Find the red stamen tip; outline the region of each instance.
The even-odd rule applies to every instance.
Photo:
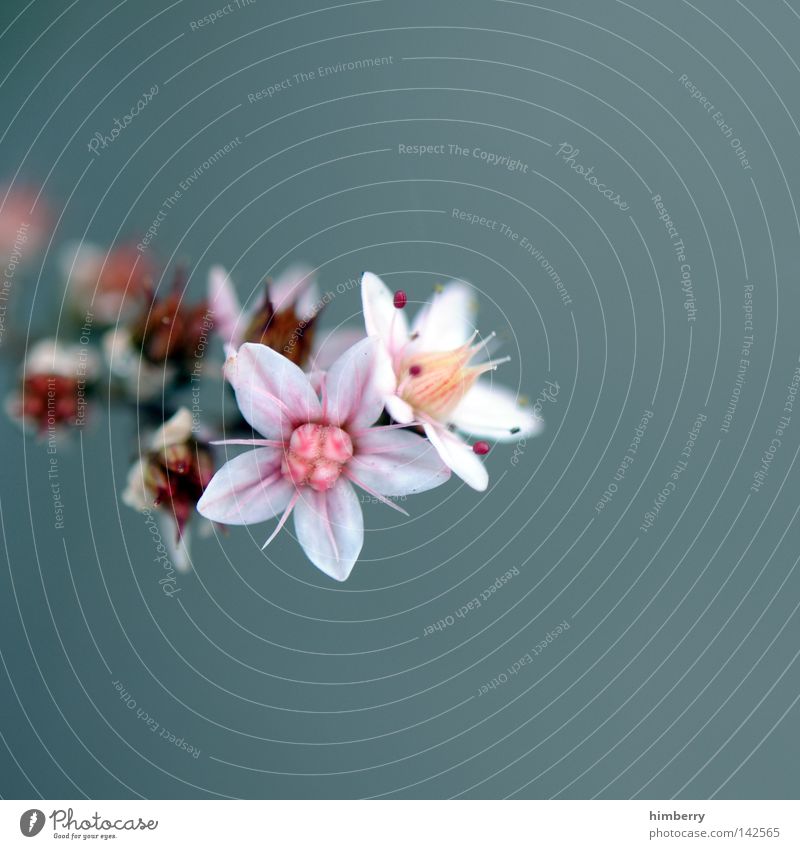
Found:
[[[480,455],[484,455],[488,454],[490,450],[490,446],[488,442],[484,441],[479,441],[474,443],[472,447],[475,454]]]
[[[422,365],[415,364],[410,366],[409,370],[409,374],[414,377],[419,376],[422,372]]]
[[[395,308],[399,309],[403,309],[407,304],[407,294],[402,290],[397,290],[394,294],[393,300],[393,304]]]

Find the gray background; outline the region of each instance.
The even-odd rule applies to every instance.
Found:
[[[0,791],[4,797],[420,797],[798,797],[798,458],[800,407],[795,412],[759,493],[749,489],[775,431],[798,359],[800,8],[793,2],[526,2],[382,0],[338,4],[256,1],[195,32],[189,23],[215,9],[209,2],[33,2],[2,7],[3,178],[42,182],[61,215],[51,251],[13,286],[22,341],[58,331],[62,287],[54,252],[68,237],[109,244],[142,234],[179,182],[232,137],[243,143],[202,175],[168,215],[152,245],[164,264],[188,260],[192,297],[201,297],[211,262],[232,266],[242,296],[294,258],[315,264],[324,290],[346,289],[328,307],[326,322],[359,321],[359,291],[347,282],[370,268],[420,302],[444,278],[467,278],[481,291],[481,332],[497,331],[513,360],[497,377],[535,399],[549,380],[560,384],[556,402],[545,404],[547,430],[523,446],[496,447],[488,459],[493,484],[484,495],[452,483],[406,503],[411,519],[369,504],[364,555],[347,584],[336,585],[308,564],[289,532],[261,553],[270,525],[238,529],[195,547],[194,572],[179,577],[180,594],[164,597],[147,525],[117,498],[139,439],[136,419],[123,410],[96,409],[89,429],[58,449],[66,529],[54,529],[45,447],[2,420],[2,568],[0,572]],[[506,236],[453,219],[454,207],[500,221],[539,247],[570,293],[565,306],[542,265]],[[745,284],[753,284],[755,345],[729,433],[720,428],[739,368]],[[392,57],[391,64],[313,79],[251,104],[247,95],[300,72],[368,57]],[[472,157],[401,155],[398,144],[455,144],[521,159],[528,173],[510,172]],[[650,198],[660,193],[685,243],[697,313],[690,323],[670,240]],[[676,463],[698,413],[707,416],[687,466],[649,531],[639,527]],[[107,150],[94,158],[86,144],[156,83],[160,93]],[[630,204],[626,212],[611,204],[556,155],[565,142]],[[646,409],[654,412],[634,463],[603,512],[595,510]],[[153,734],[114,690],[121,681],[140,709],[200,751],[198,759]],[[678,79],[684,73],[704,92],[747,151],[747,171],[717,124]],[[571,626],[505,684],[477,695],[564,620]],[[453,614],[513,566],[520,573],[463,619]],[[7,345],[1,376],[4,395],[19,359]],[[202,396],[210,417],[221,408],[219,385]],[[426,627],[450,615],[454,624],[424,637]]]

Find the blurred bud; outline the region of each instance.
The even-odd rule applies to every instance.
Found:
[[[45,201],[41,198],[37,199],[40,190],[32,186],[0,186],[0,261],[8,267],[15,267],[38,253],[44,245],[52,230],[52,214]]]
[[[148,255],[141,253],[133,243],[119,245],[107,252],[96,246],[85,243],[77,243],[69,246],[63,253],[61,260],[62,271],[67,282],[67,299],[77,314],[91,313],[100,324],[110,325],[129,320],[151,301],[154,282],[157,272],[156,264]]]
[[[203,358],[200,351],[213,324],[206,300],[194,305],[186,305],[183,299],[185,292],[185,279],[182,271],[178,271],[175,276],[171,292],[163,298],[153,298],[149,305],[130,328],[130,339],[134,349],[140,350],[143,358],[153,365],[171,364],[177,367],[179,373],[190,371],[192,360]]]
[[[251,315],[250,320],[244,332],[242,341],[263,344],[282,354],[298,366],[303,367],[308,363],[311,354],[316,320],[320,312],[309,316],[298,314],[295,301],[286,301],[279,310],[274,308],[270,295],[270,282],[267,281],[261,302]]]
[[[180,540],[202,494],[214,472],[213,458],[208,443],[196,439],[192,429],[192,415],[186,408],[181,408],[156,431],[138,460],[130,470],[126,488],[122,495],[123,502],[137,510],[144,510],[156,507],[174,520],[176,532],[175,539]]]
[[[65,428],[82,426],[86,422],[87,407],[99,373],[98,357],[89,347],[78,345],[63,345],[53,339],[45,339],[33,346],[26,357],[21,374],[19,387],[8,400],[6,406],[10,416],[15,420],[33,426],[41,433],[52,433]]]

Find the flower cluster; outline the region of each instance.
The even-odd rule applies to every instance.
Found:
[[[245,445],[251,449],[227,462],[214,476],[196,507],[203,516],[222,524],[249,525],[280,517],[264,548],[293,514],[296,537],[311,562],[339,582],[347,579],[362,549],[364,534],[363,515],[354,486],[405,514],[390,498],[423,492],[446,482],[452,471],[475,490],[485,490],[489,477],[481,457],[491,449],[485,438],[470,444],[461,433],[505,442],[533,435],[542,425],[534,412],[519,405],[513,393],[482,378],[505,361],[483,355],[493,336],[476,343],[474,292],[462,282],[452,282],[436,293],[409,325],[404,312],[408,299],[404,291],[391,292],[379,277],[368,272],[362,276],[361,287],[366,338],[349,347],[323,371],[318,357],[311,375],[302,371],[304,361],[269,343],[258,318],[276,313],[268,293],[263,304],[243,317],[226,274],[219,269],[212,272],[213,302],[218,303],[228,357],[223,371],[234,392],[239,410],[257,437],[222,441],[224,446]],[[318,315],[298,273],[278,304],[306,328]],[[391,424],[376,424],[385,411],[393,419]],[[249,329],[245,335],[236,331],[241,324]]]
[[[457,280],[440,287],[409,322],[407,293],[390,290],[379,277],[367,271],[361,278],[363,326],[321,333],[320,320],[328,299],[320,297],[313,269],[296,265],[259,286],[248,304],[241,304],[230,276],[220,265],[210,268],[205,299],[188,299],[188,275],[181,267],[170,275],[129,242],[107,251],[82,243],[62,250],[60,268],[66,283],[66,315],[83,324],[73,343],[45,337],[29,347],[6,408],[10,416],[47,439],[86,424],[88,410],[105,390],[108,403],[127,405],[150,429],[129,472],[122,502],[138,511],[158,511],[176,568],[190,568],[188,537],[191,526],[248,525],[278,519],[265,547],[292,516],[296,538],[313,564],[336,581],[347,580],[364,544],[364,520],[358,491],[408,516],[395,501],[442,485],[454,474],[474,490],[486,490],[489,480],[484,458],[494,442],[515,441],[535,434],[543,425],[534,410],[519,404],[515,393],[492,382],[491,375],[507,358],[493,358],[494,334],[478,338],[474,290]],[[24,240],[33,250],[46,242],[49,216],[23,214],[36,195],[13,192],[0,220],[0,252],[20,254],[20,217],[27,217]],[[225,379],[239,412],[214,422],[197,404],[199,381]],[[213,334],[225,357],[217,360],[209,342]],[[214,451],[224,451],[226,462],[216,469]],[[227,453],[239,446],[249,449],[231,458]]]

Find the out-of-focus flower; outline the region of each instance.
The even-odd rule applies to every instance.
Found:
[[[67,294],[68,300],[78,313],[92,313],[98,323],[108,325],[129,320],[151,301],[154,281],[157,271],[152,259],[139,251],[134,243],[122,244],[108,251],[86,242],[70,244],[61,256],[62,271],[68,286]]]
[[[253,429],[265,437],[247,440],[230,440],[223,443],[249,445],[254,449],[227,462],[215,475],[197,506],[200,514],[222,524],[254,524],[282,515],[267,545],[294,512],[295,535],[313,564],[335,580],[344,581],[349,575],[362,548],[364,534],[362,509],[352,484],[357,485],[381,501],[405,513],[387,497],[412,494],[433,488],[448,480],[449,470],[425,438],[395,427],[371,427],[382,411],[383,401],[372,380],[377,341],[366,338],[345,352],[322,378],[321,397],[299,367],[265,345],[245,344],[226,362],[226,376],[232,384],[241,413]]]
[[[478,456],[488,452],[486,443],[468,444],[455,430],[499,441],[511,441],[532,435],[541,429],[542,422],[532,409],[521,406],[512,391],[478,378],[509,359],[474,361],[495,334],[473,345],[477,332],[472,321],[476,308],[472,288],[456,280],[441,288],[419,312],[410,328],[403,312],[407,299],[391,292],[378,276],[366,271],[361,280],[363,308],[367,334],[380,339],[380,352],[376,376],[387,410],[394,420],[403,424],[418,421],[446,464],[471,487],[482,491],[488,486],[488,472]]]
[[[121,326],[107,332],[103,339],[103,349],[112,374],[121,380],[128,394],[140,400],[148,400],[155,397],[174,381],[199,376],[204,366],[206,343],[214,322],[205,300],[195,304],[187,304],[183,298],[186,289],[183,274],[180,270],[175,276],[171,290],[166,296],[153,298],[136,319],[128,326]]]
[[[267,280],[262,295],[246,310],[241,305],[231,279],[223,267],[215,266],[210,270],[208,300],[214,316],[216,330],[223,342],[227,356],[233,354],[244,342],[259,343],[268,346],[308,372],[324,371],[346,350],[364,337],[363,331],[353,328],[339,328],[320,335],[317,331],[317,321],[326,301],[320,294],[311,269],[298,265],[288,269],[273,282]]]
[[[88,406],[99,372],[99,363],[96,353],[84,345],[64,345],[53,339],[44,339],[34,345],[26,357],[22,368],[19,387],[6,402],[7,411],[14,420],[30,425],[42,434],[51,434],[72,427],[81,427],[86,421]]]
[[[37,200],[39,189],[32,186],[18,186],[10,187],[4,184],[0,189],[0,262],[7,266],[11,265],[15,267],[39,252],[50,234],[52,226],[52,214],[45,200],[41,197]]]
[[[188,529],[187,525],[205,488],[213,475],[213,460],[208,443],[198,440],[193,432],[192,414],[185,408],[181,408],[158,429],[149,441],[140,457],[128,473],[127,486],[122,495],[123,503],[141,511],[157,508],[175,567],[185,571],[190,566]]]

